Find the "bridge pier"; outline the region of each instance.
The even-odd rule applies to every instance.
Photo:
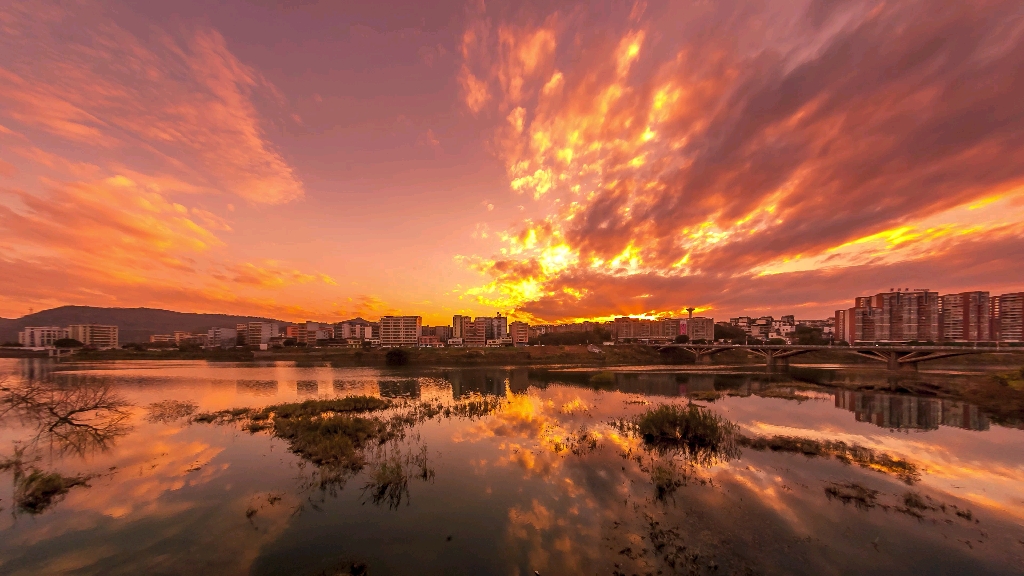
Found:
[[[766,355],[766,367],[769,372],[772,372],[778,370],[786,370],[789,366],[788,358],[784,357],[777,357],[773,354]]]

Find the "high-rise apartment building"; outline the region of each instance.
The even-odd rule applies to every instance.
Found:
[[[847,309],[843,319],[845,324],[842,329],[844,340],[851,344],[858,342],[869,342],[877,340],[875,329],[875,315],[876,309],[869,307],[856,307]],[[838,325],[836,330],[839,330]]]
[[[992,313],[989,292],[973,291],[961,293],[944,295],[940,300],[941,330],[940,339],[947,341],[986,341],[991,340],[990,330]]]
[[[710,342],[714,341],[714,328],[715,324],[713,318],[699,317],[685,318],[686,333],[690,341],[704,340]]]
[[[529,324],[520,321],[516,321],[509,324],[509,334],[512,340],[514,346],[527,346],[529,339]]]
[[[473,319],[471,317],[463,315],[454,315],[453,320],[451,336],[453,338],[465,338],[467,328],[473,323]]]
[[[207,345],[211,347],[220,348],[234,347],[237,343],[237,339],[238,333],[236,329],[224,328],[210,328],[207,333]]]
[[[937,293],[927,290],[904,290],[878,294],[873,297],[872,303],[875,335],[874,340],[898,342],[913,341],[936,341],[939,337],[939,298]]]
[[[468,323],[463,322],[463,335],[461,336],[464,346],[469,347],[484,347],[486,344],[488,328],[491,324],[491,317],[480,317]]]
[[[834,323],[834,340],[837,342],[848,342],[852,341],[847,337],[846,328],[847,330],[847,310],[845,309],[835,310]]]
[[[279,335],[279,327],[277,323],[259,322],[251,322],[246,325],[246,333],[245,344],[251,346],[257,346],[269,344],[270,339]]]
[[[62,327],[52,326],[45,326],[43,327],[27,327],[18,334],[18,341],[23,347],[34,348],[52,347],[56,341],[67,337],[67,329]]]
[[[418,346],[422,318],[418,316],[383,316],[380,320],[380,338],[382,347]]]
[[[237,323],[236,326],[237,340],[237,344],[243,346],[248,344],[248,323]]]
[[[1005,294],[992,298],[991,338],[1003,342],[1024,342],[1024,292],[1017,292]]]
[[[491,340],[495,340],[503,338],[508,335],[508,321],[507,317],[503,317],[499,312],[493,317],[485,317],[485,338]],[[477,318],[474,322],[479,322],[482,318]]]
[[[68,337],[78,341],[87,346],[91,346],[100,349],[105,349],[116,348],[119,346],[118,335],[118,326],[113,326],[90,324],[82,324],[80,325],[72,325],[67,328]]]
[[[835,340],[848,342],[879,341],[889,342],[932,341],[939,339],[939,308],[940,300],[937,293],[926,289],[910,290],[894,290],[869,297],[856,297],[855,307],[845,310],[837,310],[834,323]]]

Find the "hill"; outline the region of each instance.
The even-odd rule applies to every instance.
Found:
[[[258,317],[212,314],[186,313],[150,308],[108,308],[84,306],[64,306],[41,311],[16,319],[0,319],[0,342],[17,340],[17,333],[27,326],[67,326],[71,324],[94,324],[117,325],[119,329],[119,338],[122,343],[148,341],[150,335],[171,333],[177,330],[196,332],[204,332],[212,327],[234,328],[237,323],[256,321],[282,322],[278,320]]]

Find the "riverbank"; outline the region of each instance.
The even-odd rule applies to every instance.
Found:
[[[448,367],[477,366],[575,365],[586,366],[606,366],[693,365],[695,360],[690,353],[680,349],[659,350],[653,347],[640,345],[597,346],[598,352],[581,345],[491,348],[405,348],[407,365]],[[299,363],[325,362],[335,366],[386,366],[387,349],[313,348],[289,347],[265,351],[246,348],[224,349],[159,349],[145,350],[123,349],[79,351],[70,357],[77,361],[132,360],[203,360],[213,362],[293,361]],[[922,369],[1014,369],[1024,364],[1024,354],[978,354],[931,361],[920,365]],[[882,362],[837,349],[816,351],[794,357],[790,361],[791,367],[826,364],[870,367],[882,367]],[[727,350],[711,357],[708,367],[741,365],[746,366],[764,365],[764,359],[745,350]],[[0,358],[45,357],[47,353],[7,348],[0,351]]]

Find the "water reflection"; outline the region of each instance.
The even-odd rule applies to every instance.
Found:
[[[244,394],[256,396],[272,397],[278,395],[279,385],[278,380],[237,380],[236,387],[239,394]]]
[[[319,393],[319,386],[317,380],[300,380],[296,382],[296,391],[299,397],[316,397]]]
[[[127,423],[131,416],[131,405],[109,384],[95,385],[84,380],[63,384],[47,383],[36,380],[29,380],[7,386],[0,384],[0,420],[11,418],[33,431],[32,435],[22,440],[32,447],[46,446],[62,455],[69,454],[84,456],[96,450],[105,450],[112,446],[116,439],[129,433],[133,428]]]
[[[88,490],[74,491],[45,514],[20,523],[0,514],[0,573],[147,573],[164,566],[166,572],[257,574],[330,572],[332,565],[365,563],[372,574],[491,573],[512,574],[694,572],[743,573],[823,573],[842,565],[851,573],[1020,573],[1018,540],[1024,540],[1024,508],[1018,492],[1024,477],[1024,432],[991,425],[978,405],[900,392],[907,382],[881,374],[796,371],[790,374],[591,370],[571,371],[534,368],[408,369],[329,368],[322,365],[214,365],[202,363],[108,363],[101,365],[3,365],[13,369],[17,386],[33,381],[42,390],[71,390],[74,382],[148,408],[108,452],[85,459],[70,451],[60,466],[64,473],[103,473]],[[309,478],[315,464],[289,452],[289,444],[267,433],[248,434],[241,425],[188,424],[187,414],[360,394],[390,398],[403,410],[431,403],[492,402],[501,408],[471,418],[456,414],[413,424],[404,440],[371,447],[366,466],[346,488],[324,494]],[[913,489],[888,476],[828,458],[806,458],[798,453],[743,448],[739,459],[720,459],[701,469],[700,481],[684,485],[678,455],[650,453],[638,438],[611,425],[666,404],[685,408],[695,398],[709,410],[753,433],[845,441],[900,455],[920,465],[923,478]],[[827,498],[830,485],[877,494],[877,505],[862,511]],[[35,426],[19,428],[12,412],[0,427],[2,444],[36,434]],[[917,509],[923,519],[901,510],[911,489],[921,494]],[[0,483],[0,507],[12,501],[10,491]]]
[[[978,407],[962,402],[912,396],[881,393],[868,393],[849,391],[835,391],[835,407],[853,412],[858,422],[869,422],[879,427],[893,429],[936,430],[941,425],[977,431],[989,430],[989,419],[980,412]]]
[[[392,380],[383,380],[378,381],[378,392],[381,397],[388,398],[403,398],[418,399],[421,395],[421,389],[419,379],[408,378],[410,379]]]

